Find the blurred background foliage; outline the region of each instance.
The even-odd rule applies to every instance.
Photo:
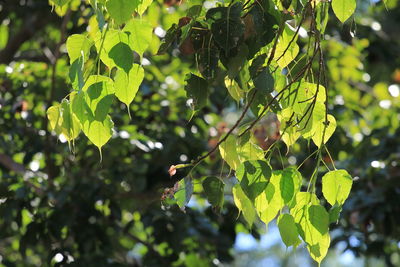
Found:
[[[221,212],[213,211],[195,185],[195,194],[184,214],[176,205],[163,206],[160,199],[163,190],[188,173],[181,169],[173,179],[168,176],[168,166],[187,162],[210,149],[237,118],[237,105],[230,97],[223,83],[212,85],[209,104],[193,117],[183,88],[185,75],[196,66],[193,56],[183,55],[177,46],[171,53],[155,56],[165,31],[185,15],[189,3],[169,0],[153,2],[145,16],[152,24],[158,37],[144,56],[145,79],[131,107],[131,121],[124,105],[115,102],[112,116],[116,127],[112,139],[103,148],[103,159],[100,163],[97,149],[85,138],[80,137],[75,144],[75,154],[70,151],[66,142],[49,131],[46,110],[54,101],[59,101],[69,92],[68,61],[64,42],[67,35],[82,32],[93,25],[95,15],[86,1],[74,0],[65,8],[52,10],[47,0],[0,0],[0,266],[296,266],[313,265],[300,248],[296,251],[286,251],[280,241],[273,238],[277,231],[273,224],[266,230],[264,225],[248,230],[228,194]],[[343,25],[331,15],[323,47],[327,62],[330,112],[337,118],[338,127],[328,146],[337,167],[346,169],[356,178],[352,191],[341,218],[332,233],[331,251],[323,266],[344,266],[353,264],[369,266],[400,266],[400,131],[399,127],[400,85],[400,10],[397,0],[378,1],[360,0],[354,19]],[[311,145],[302,140],[287,153],[284,144],[278,146],[271,163],[277,167],[304,163],[300,171],[308,178],[315,165],[312,158],[306,159],[312,151]],[[253,130],[261,147],[268,148],[277,131],[276,117],[270,115]],[[213,175],[231,176],[216,152],[196,169],[194,176]],[[202,3],[205,8],[214,7],[215,1],[186,1],[191,4]],[[336,260],[350,254],[349,260]],[[305,44],[305,34],[298,42]]]

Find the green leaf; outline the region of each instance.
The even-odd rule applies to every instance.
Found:
[[[122,69],[127,73],[130,71],[133,65],[133,52],[128,44],[127,44],[123,42],[119,42],[111,48],[108,53],[108,57],[112,59],[115,65]]]
[[[293,217],[289,214],[282,214],[278,219],[278,226],[279,230],[282,240],[287,247],[292,246],[297,247],[301,242],[298,236],[297,226],[296,225]]]
[[[315,242],[312,244],[308,244],[307,247],[308,252],[309,250],[310,255],[316,262],[321,263],[321,262],[325,257],[328,251],[330,244],[330,237],[329,233],[326,233],[326,234],[319,238],[317,242]]]
[[[212,22],[211,26],[211,30],[214,39],[218,44],[221,47],[225,50],[225,54],[227,55],[231,48],[236,47],[238,42],[240,38],[244,32],[244,26],[241,20],[242,4],[243,3],[237,2],[227,7],[218,7],[210,9],[206,14],[206,18]]]
[[[300,133],[298,128],[295,124],[294,119],[294,113],[292,107],[287,107],[289,108],[282,109],[277,115],[278,119],[281,123],[280,132],[282,136],[282,139],[287,146],[288,148],[295,143],[298,138],[300,137]]]
[[[322,235],[326,234],[328,232],[329,228],[329,215],[325,209],[325,208],[320,205],[313,205],[308,208],[308,214],[309,220],[310,222],[317,231]]]
[[[127,33],[129,42],[131,48],[142,57],[142,56],[145,51],[150,45],[152,41],[153,33],[153,29],[150,23],[145,20],[139,19],[132,19],[127,23],[123,29],[123,31]]]
[[[87,120],[89,115],[87,114],[91,113],[90,109],[85,99],[86,99],[86,94],[83,90],[78,92],[72,92],[70,96],[71,101],[71,105],[72,111],[75,115],[81,124],[82,126],[86,120]]]
[[[227,76],[226,78],[225,76],[225,85],[229,93],[235,101],[239,102],[244,96],[244,93],[236,81],[231,79]]]
[[[198,110],[202,108],[207,104],[208,94],[208,84],[206,80],[202,78],[191,73],[187,75],[185,80],[186,82],[185,89],[188,97],[193,99],[193,107],[192,105],[193,110]]]
[[[322,178],[322,191],[325,198],[332,206],[336,204],[343,205],[349,194],[351,190],[352,184],[353,183],[352,178],[345,170],[334,170],[336,171],[331,171],[325,174]]]
[[[254,200],[258,196],[264,191],[268,184],[269,179],[271,176],[271,170],[266,161],[258,160],[252,161],[246,161],[237,167],[236,176],[240,183],[241,187],[246,194],[250,200]]]
[[[239,156],[237,152],[237,144],[236,139],[233,135],[229,135],[225,141],[219,146],[219,150],[222,158],[227,162],[231,169],[236,170],[237,168],[240,164]]]
[[[182,209],[180,210],[185,210],[185,207],[189,202],[193,193],[193,186],[192,179],[187,177],[185,177],[185,178],[179,181],[178,184],[178,190],[175,192],[174,197],[177,201],[177,205]]]
[[[285,203],[282,197],[281,191],[281,187],[282,171],[273,171],[271,177],[267,186],[263,193],[258,196],[255,200],[255,205],[258,212],[262,221],[267,224],[274,219],[279,211],[284,207]]]
[[[222,208],[224,200],[224,188],[225,184],[219,178],[215,177],[208,177],[203,181],[202,185],[208,201],[214,207]]]
[[[243,44],[238,47],[238,53],[233,57],[229,57],[227,62],[223,64],[226,66],[228,73],[227,73],[229,78],[231,79],[235,79],[243,67],[246,62],[247,62],[248,48],[245,44]]]
[[[74,90],[78,91],[82,89],[84,85],[83,72],[83,59],[82,57],[78,57],[71,65],[69,71],[69,76],[72,87]]]
[[[318,123],[314,126],[313,125],[314,130],[314,134],[312,137],[312,139],[316,146],[320,147],[321,145],[326,143],[333,134],[336,128],[336,122],[335,118],[331,115],[327,116],[328,121],[328,125],[326,125],[325,118]]]
[[[56,105],[52,106],[47,109],[47,116],[51,130],[52,130],[56,132],[56,134],[61,134],[62,128],[61,129],[62,121],[62,116],[60,103]]]
[[[291,29],[288,25],[286,25],[284,30],[278,41],[276,48],[274,59],[276,59],[279,66],[282,69],[291,63],[297,56],[299,52],[299,47],[297,44],[297,35],[294,39],[293,38],[295,35],[295,31]],[[292,42],[291,43],[292,38],[293,40]]]
[[[271,74],[270,73],[268,68],[266,68],[262,71],[253,79],[254,85],[256,88],[258,90],[264,94],[266,95],[270,93],[274,90],[274,80]]]
[[[7,25],[1,24],[0,27],[0,50],[2,50],[7,44],[9,36],[9,29]]]
[[[117,65],[115,59],[121,66],[127,65],[125,61],[129,62],[127,63],[133,62],[133,54],[131,50],[129,53],[127,46],[129,46],[129,41],[128,34],[118,30],[110,29],[107,31],[103,31],[106,33],[102,34],[99,30],[95,36],[95,44],[97,52],[100,56],[101,61],[108,67],[111,69]],[[114,47],[120,43],[127,44],[125,45],[121,45],[117,47],[112,55],[115,58],[111,58],[109,54]],[[118,50],[123,53],[128,52],[128,54],[118,55]],[[126,59],[123,58],[125,55]]]
[[[332,0],[332,8],[335,14],[339,20],[343,23],[355,12],[356,8],[356,0]]]
[[[143,14],[151,4],[152,4],[153,0],[141,0],[139,5],[137,9],[138,14],[140,15],[138,16],[142,16]]]
[[[324,104],[326,100],[326,90],[324,86],[312,83],[301,81],[302,82],[295,83],[287,89],[284,94],[283,101],[281,101],[282,105],[286,108],[291,106],[294,112],[299,115],[304,115],[308,110],[310,105],[315,101],[315,102]]]
[[[246,142],[245,144],[238,147],[237,149],[240,161],[242,162],[252,160],[263,160],[265,157],[263,149],[257,145],[252,143],[253,142]]]
[[[91,115],[97,120],[101,122],[105,120],[114,98],[114,92],[115,92],[113,80],[105,76],[95,75],[91,75],[86,82],[82,90],[84,91],[86,96],[85,101],[91,111]]]
[[[50,0],[53,4],[58,6],[61,7],[65,5],[66,4],[72,0]]]
[[[72,112],[70,102],[67,100],[63,100],[61,104],[62,122],[61,126],[62,128],[62,134],[64,135],[68,142],[72,141],[74,139],[79,135],[81,128],[81,126],[79,122],[75,116]]]
[[[234,200],[234,202],[237,207],[243,214],[243,216],[250,227],[251,227],[257,218],[257,215],[252,203],[243,191],[239,184],[237,184],[233,187],[232,191]]]
[[[214,46],[206,46],[208,47],[201,48],[198,53],[197,58],[198,64],[198,68],[203,77],[207,79],[211,79],[215,77],[216,71],[218,66],[219,56],[219,50]]]
[[[297,193],[299,192],[302,180],[302,177],[300,173],[294,168],[287,168],[280,172],[281,177],[280,180],[280,190],[282,198],[286,204],[290,203]]]
[[[109,0],[106,2],[106,6],[111,18],[113,18],[117,24],[122,24],[129,20],[132,16],[132,15],[136,8],[138,8],[140,1],[138,0]]]
[[[342,211],[342,206],[337,204],[333,205],[329,211],[329,222],[332,223],[337,223],[339,219],[341,211]]]
[[[275,36],[278,24],[276,20],[267,10],[267,6],[269,3],[269,1],[263,1],[264,6],[257,4],[253,6],[248,14],[244,18],[246,26],[245,35],[246,42],[249,48],[249,58],[253,57],[261,48],[267,45],[272,42]]]
[[[310,253],[310,256],[315,260],[320,263],[327,253],[330,244],[330,240],[328,228],[329,224],[329,216],[325,208],[314,202],[319,200],[313,200],[316,195],[304,192],[299,196],[303,197],[297,201],[295,208],[291,209],[291,214],[295,213],[293,216],[297,224],[300,235],[307,244],[307,248]]]
[[[129,111],[129,106],[135,97],[141,83],[142,83],[144,76],[144,70],[139,64],[134,64],[128,75],[123,71],[119,69],[116,74],[115,79],[115,94],[118,99],[122,102],[126,104]]]
[[[74,34],[70,36],[69,36],[66,42],[66,46],[70,61],[71,64],[77,59],[83,56],[83,62],[85,62],[88,60],[90,53],[90,49],[93,45],[93,41],[92,41],[82,34]]]
[[[167,32],[158,50],[157,55],[161,55],[165,53],[168,49],[174,42],[177,39],[180,32],[180,28],[177,24],[173,24],[167,31]]]
[[[105,121],[99,121],[94,119],[94,117],[90,116],[88,118],[84,123],[83,126],[83,131],[84,133],[93,144],[98,147],[99,151],[101,151],[101,147],[108,142],[112,135],[112,129],[114,124],[109,115],[108,114],[104,120]]]
[[[187,16],[193,19],[197,18],[201,13],[202,9],[202,5],[194,5],[190,7],[187,12]]]

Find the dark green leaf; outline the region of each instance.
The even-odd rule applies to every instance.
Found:
[[[237,46],[239,40],[242,36],[244,32],[244,26],[241,20],[242,4],[239,2],[237,2],[227,7],[218,7],[210,9],[206,14],[206,18],[212,22],[211,26],[211,30],[213,34],[213,37],[220,47],[221,47],[225,50],[225,54],[228,55],[230,49]]]
[[[224,188],[225,184],[219,178],[215,177],[207,177],[202,183],[204,191],[210,204],[214,207],[222,208],[224,200]]]
[[[208,85],[207,81],[202,78],[191,73],[186,76],[186,82],[185,89],[187,93],[187,96],[193,99],[193,108],[194,110],[198,110],[205,106],[207,102],[208,96]]]
[[[237,169],[236,174],[237,179],[238,179],[243,190],[250,199],[253,200],[264,191],[268,184],[269,179],[271,176],[271,170],[266,161],[258,160],[253,160],[251,161],[246,161],[240,165]]]

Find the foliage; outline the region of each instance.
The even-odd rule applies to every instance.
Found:
[[[267,224],[276,218],[283,242],[295,248],[303,241],[313,259],[320,264],[330,247],[329,226],[338,221],[352,187],[354,179],[343,168],[354,174],[353,163],[343,163],[337,170],[330,155],[342,161],[351,155],[352,148],[342,131],[355,132],[352,120],[373,102],[371,95],[352,91],[351,83],[363,82],[359,66],[363,50],[368,46],[364,40],[354,40],[352,47],[324,36],[340,26],[329,7],[341,22],[349,21],[355,10],[356,1],[277,1],[273,0],[221,1],[214,7],[207,7],[199,1],[191,1],[172,7],[176,12],[165,12],[164,4],[174,6],[173,2],[110,0],[94,0],[83,2],[76,0],[50,1],[56,15],[46,10],[56,23],[41,22],[44,42],[53,44],[54,53],[43,63],[34,63],[30,60],[17,60],[13,67],[4,65],[2,72],[10,74],[3,82],[5,88],[20,87],[19,93],[7,89],[4,95],[3,121],[8,133],[1,141],[12,156],[1,162],[13,162],[9,172],[3,172],[1,188],[4,236],[22,236],[5,242],[5,264],[55,262],[55,255],[62,254],[62,263],[78,264],[121,265],[143,261],[144,265],[191,265],[232,260],[228,251],[234,241],[235,226],[245,224],[255,236],[260,221]],[[230,108],[239,113],[229,127],[221,125],[221,114]],[[363,114],[374,123],[363,123],[377,129],[383,126],[375,113]],[[341,94],[349,110],[341,111],[331,105]],[[267,119],[276,127],[274,133],[259,135]],[[191,199],[206,208],[205,199],[212,205],[202,212],[191,208]],[[360,151],[374,144],[372,139],[358,144]],[[303,159],[302,164],[288,163],[293,154]],[[29,172],[24,165],[32,162],[40,165]],[[163,28],[168,29],[162,41],[156,34]],[[204,140],[212,128],[208,151]],[[374,93],[386,100],[377,84]],[[25,16],[11,10],[8,14],[20,18]],[[99,158],[89,144],[95,145],[100,153]],[[31,89],[25,97],[22,93],[28,84]],[[238,209],[244,220],[235,221]],[[396,120],[389,111],[386,115],[390,121]],[[167,177],[166,170],[169,165],[172,179]],[[335,147],[332,151],[327,148],[328,141]],[[19,111],[11,103],[21,103]],[[57,144],[57,138],[70,145]],[[32,40],[31,44],[38,50],[38,43]],[[286,157],[282,158],[281,149],[286,150]],[[35,137],[41,137],[36,143],[30,142]],[[68,59],[60,54],[64,50],[68,55]],[[47,0],[34,5],[47,5]],[[22,73],[8,70],[20,68]],[[31,107],[27,118],[26,105]],[[160,209],[159,198],[165,211]]]

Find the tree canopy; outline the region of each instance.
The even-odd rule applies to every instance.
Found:
[[[358,256],[382,257],[389,267],[399,264],[399,149],[400,63],[398,57],[400,38],[396,34],[400,17],[397,1],[315,0],[222,0],[218,1],[86,0],[48,0],[26,1],[0,0],[0,134],[0,264],[7,266],[75,265],[80,266],[216,266],[236,260],[232,248],[238,233],[245,232],[257,238],[269,224],[276,223],[284,246],[292,250],[305,246],[311,259],[320,265],[331,247],[341,243]]]

